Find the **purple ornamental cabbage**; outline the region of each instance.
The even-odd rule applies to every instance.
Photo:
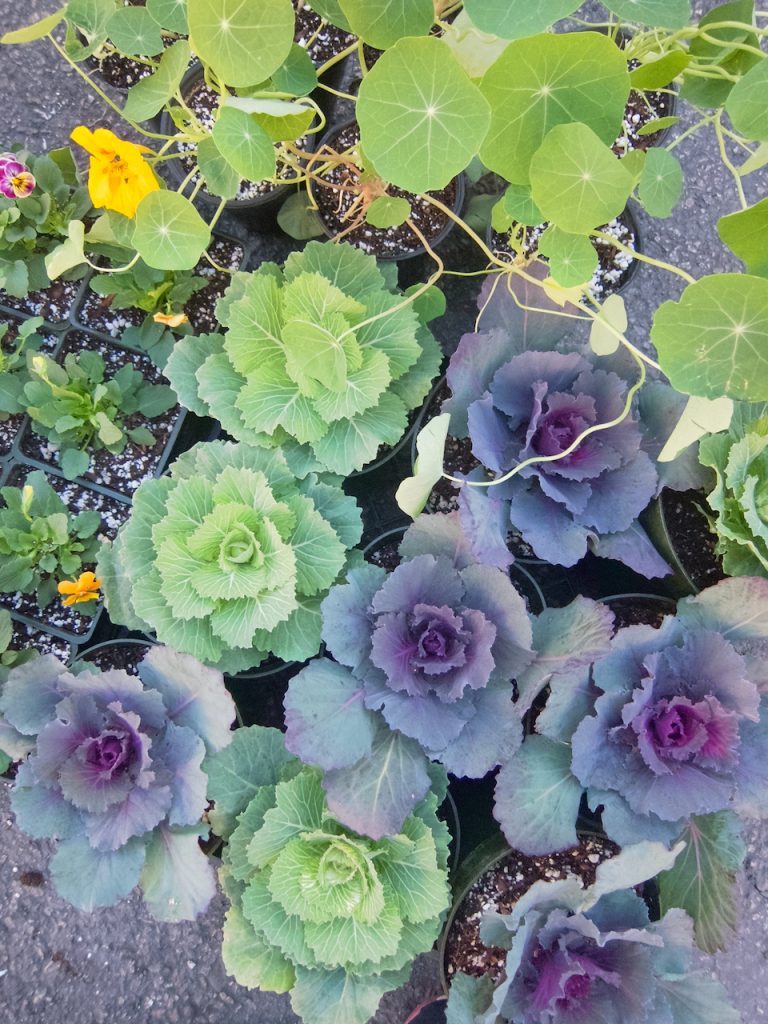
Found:
[[[509,915],[487,914],[480,925],[483,942],[509,950],[503,979],[494,990],[489,978],[478,979],[459,973],[452,982],[447,1014],[449,1024],[651,1024],[737,1024],[740,1015],[729,1005],[724,987],[702,973],[690,973],[693,933],[691,920],[683,910],[670,909],[660,921],[651,923],[646,905],[631,887],[653,871],[653,861],[664,863],[664,856],[656,845],[646,843],[627,849],[611,861],[592,889],[583,890],[574,876],[559,882],[538,882],[529,889]]]
[[[552,317],[543,312],[524,319],[503,286],[492,292],[485,286],[479,300],[483,330],[463,336],[450,362],[446,378],[453,394],[442,410],[451,414],[449,432],[458,437],[470,435],[473,452],[484,468],[471,474],[473,480],[503,477],[520,463],[533,458],[552,459],[530,465],[506,483],[484,488],[463,487],[460,494],[462,521],[479,550],[486,546],[489,562],[496,565],[504,534],[491,544],[500,499],[507,503],[507,523],[531,545],[537,556],[555,564],[572,566],[590,550],[603,557],[619,559],[648,577],[665,575],[670,569],[654,548],[637,519],[661,486],[689,487],[701,484],[701,471],[691,450],[672,463],[656,466],[653,461],[682,411],[684,399],[660,381],[646,385],[627,416],[614,426],[591,434],[569,454],[559,458],[586,429],[621,418],[630,384],[637,379],[637,365],[622,355],[597,358],[587,346],[572,346],[570,351],[552,350],[559,336]]]
[[[50,654],[11,670],[0,697],[3,731],[15,735],[15,753],[32,752],[18,770],[12,794],[12,806],[19,826],[36,838],[51,837],[60,840],[50,868],[58,892],[76,906],[86,910],[115,903],[139,884],[152,914],[160,920],[190,920],[205,909],[215,890],[214,873],[197,840],[208,831],[200,822],[207,805],[207,777],[201,766],[205,756],[227,746],[235,710],[220,673],[166,647],[153,647],[138,667],[139,678],[117,669],[101,672],[89,667],[75,675]]]
[[[467,546],[463,547],[456,517],[430,516],[424,529],[415,523],[401,545],[402,562],[391,574],[372,564],[350,571],[346,583],[333,587],[322,604],[323,638],[335,661],[317,658],[292,680],[285,700],[288,749],[307,762],[326,769],[325,784],[332,810],[349,826],[373,836],[398,829],[402,819],[429,786],[425,754],[458,776],[481,777],[498,764],[523,739],[520,718],[514,706],[512,682],[533,660],[531,623],[524,602],[505,572],[486,565],[473,564]],[[369,802],[363,781],[387,762],[392,766],[387,774],[388,807]]]

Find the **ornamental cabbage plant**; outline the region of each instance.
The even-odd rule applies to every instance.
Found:
[[[390,290],[374,259],[347,243],[332,245],[310,242],[302,252],[290,254],[282,269],[267,262],[251,274],[237,274],[216,311],[225,335],[183,339],[175,348],[165,370],[183,404],[196,413],[216,417],[234,438],[261,446],[280,447],[288,456],[294,450],[315,467],[346,475],[374,459],[380,446],[397,444],[406,427],[408,413],[420,404],[440,366],[440,349],[403,294]]]
[[[743,431],[713,434],[703,439],[698,447],[701,464],[712,468],[716,475],[715,485],[706,498],[714,514],[713,527],[717,534],[716,552],[722,557],[724,570],[729,576],[744,575],[768,576],[768,506],[766,499],[768,481],[768,420],[762,418]]]
[[[206,762],[214,805],[212,827],[227,840],[220,879],[231,903],[224,922],[223,957],[226,969],[241,985],[290,994],[293,1008],[306,1024],[364,1024],[375,1013],[382,994],[406,982],[415,957],[433,946],[451,898],[447,883],[448,831],[435,815],[439,797],[434,791],[414,809],[398,834],[376,841],[345,828],[327,806],[318,771],[304,765],[287,752],[280,731],[256,726],[238,730],[230,747]],[[436,774],[434,788],[444,796],[447,779]]]
[[[451,414],[450,433],[471,438],[472,450],[483,468],[470,475],[473,481],[500,480],[527,460],[545,459],[526,466],[509,479],[489,487],[461,487],[460,502],[465,528],[473,535],[494,525],[499,501],[506,503],[508,525],[522,536],[540,559],[571,567],[591,549],[601,557],[616,558],[647,577],[664,576],[669,570],[638,522],[638,517],[662,486],[682,487],[697,486],[702,472],[691,451],[675,463],[656,465],[653,459],[685,404],[681,396],[659,382],[647,385],[625,415],[630,387],[637,382],[637,364],[623,356],[597,358],[586,345],[561,340],[563,330],[544,311],[522,322],[507,287],[486,284],[479,298],[483,331],[463,335],[446,375],[453,394],[443,409]],[[610,422],[614,425],[591,434],[570,450],[585,430]],[[538,300],[527,294],[517,301],[539,306]]]
[[[363,529],[355,500],[343,494],[335,477],[310,473],[298,479],[281,453],[240,444],[214,442],[198,444],[176,460],[167,476],[146,481],[136,490],[130,517],[119,532],[113,546],[101,550],[98,573],[112,620],[136,629],[154,630],[160,640],[233,674],[257,665],[271,653],[286,660],[302,660],[315,654],[320,646],[320,602],[345,567]]]
[[[454,775],[478,779],[510,758],[523,740],[522,716],[515,702],[515,683],[545,669],[549,676],[583,657],[586,644],[590,657],[606,649],[613,616],[596,603],[583,599],[566,609],[553,609],[548,619],[559,646],[555,651],[543,637],[539,650],[534,644],[531,616],[506,572],[477,562],[454,514],[421,516],[408,530],[400,546],[401,563],[391,574],[372,564],[351,570],[344,582],[333,587],[321,607],[325,646],[331,656],[314,660],[291,680],[285,699],[287,747],[304,761],[324,769],[323,783],[331,810],[348,826],[376,838],[397,831],[430,784],[430,761],[436,761]]]
[[[598,867],[596,883],[586,890],[575,876],[556,882],[535,882],[509,914],[485,913],[480,925],[483,942],[508,950],[503,978],[495,989],[489,977],[477,978],[459,972],[452,981],[447,1010],[447,1024],[584,1024],[598,1021],[613,1024],[736,1024],[741,1017],[730,1004],[724,987],[703,972],[692,972],[693,934],[691,918],[682,910],[672,909],[651,924],[646,904],[633,888],[661,867],[669,867],[678,851],[667,853],[658,844],[642,843],[627,849]]]
[[[706,949],[721,947],[735,921],[730,884],[743,856],[738,819],[768,817],[768,699],[766,694],[768,645],[768,580],[738,576],[679,603],[676,616],[667,616],[659,629],[635,625],[619,630],[605,655],[568,676],[552,679],[545,706],[536,719],[535,732],[501,770],[497,783],[495,814],[508,838],[527,853],[543,853],[573,845],[577,815],[584,790],[590,808],[601,813],[604,832],[621,845],[648,838],[669,843],[683,836],[689,850],[662,884],[662,901],[689,909],[697,924],[697,939]],[[539,801],[546,801],[546,811],[535,817],[529,809]]]
[[[58,894],[82,910],[115,904],[139,885],[151,914],[163,921],[190,920],[205,910],[215,891],[215,875],[197,840],[209,831],[201,821],[207,805],[207,778],[201,766],[205,756],[227,747],[235,711],[220,673],[168,648],[153,647],[138,667],[138,678],[118,669],[100,672],[91,666],[75,675],[51,654],[17,666],[9,673],[0,698],[0,730],[4,741],[13,736],[13,756],[31,755],[18,768],[10,800],[18,825],[34,837],[59,840],[49,868]]]

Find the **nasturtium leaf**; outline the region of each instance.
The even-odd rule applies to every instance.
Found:
[[[481,145],[490,121],[488,104],[447,47],[436,37],[403,39],[384,54],[362,81],[357,105],[362,147],[377,173],[386,180],[408,191],[419,192],[442,189],[466,167]]]
[[[498,58],[508,44],[508,40],[483,32],[475,26],[464,8],[444,30],[441,37],[443,41],[450,49],[470,78],[479,79]]]
[[[342,3],[338,0],[315,0],[312,4],[312,10],[325,20],[342,29],[346,32],[352,32],[349,22],[342,8]]]
[[[188,15],[190,39],[193,50],[205,64],[209,64],[227,85],[238,88],[260,84],[270,77],[282,64],[288,55],[293,44],[295,18],[291,0],[261,0],[257,3],[249,3],[242,0],[188,0]]]
[[[734,85],[734,80],[745,74],[763,59],[752,51],[733,48],[733,43],[745,43],[759,49],[760,39],[750,28],[754,19],[754,0],[732,0],[709,10],[698,22],[698,27],[706,32],[708,39],[698,35],[692,38],[688,52],[697,63],[718,66],[727,72],[727,76],[704,77],[685,75],[681,92],[683,97],[698,106],[715,108],[724,105]],[[715,27],[723,23],[741,23],[742,27]]]
[[[544,34],[511,43],[482,79],[479,87],[491,106],[491,124],[479,154],[484,164],[511,183],[528,183],[530,160],[550,130],[557,125],[580,122],[589,126],[602,142],[611,144],[620,132],[631,85],[625,57],[612,40],[598,32],[581,32],[569,34]]]
[[[651,135],[678,124],[681,119],[681,117],[674,115],[658,118],[643,125],[639,128],[637,133],[640,137]],[[641,151],[635,150],[636,153]]]
[[[137,209],[133,243],[139,254],[150,267],[166,270],[180,270],[193,269],[210,242],[211,234],[208,226],[189,200],[175,192],[157,190],[147,195],[140,203]]]
[[[582,793],[582,787],[571,771],[571,750],[569,744],[556,743],[542,736],[533,736],[527,738],[512,760],[503,766],[497,778],[494,801],[494,815],[511,846],[526,854],[537,855],[572,847],[577,841],[575,825]]]
[[[643,206],[651,216],[662,219],[669,217],[679,201],[683,186],[683,171],[679,161],[673,154],[662,148],[651,148],[646,155],[646,159],[638,187],[638,197]]]
[[[536,4],[525,0],[465,0],[464,8],[475,26],[482,31],[509,40],[533,35],[544,31],[557,21],[571,14],[581,5],[573,0],[537,0]]]
[[[222,102],[222,109],[233,108],[246,112],[266,133],[274,142],[293,141],[302,136],[316,116],[315,109],[307,104],[287,100],[270,98],[228,97]]]
[[[766,278],[741,274],[720,274],[705,277],[686,288],[679,301],[667,301],[656,311],[650,337],[657,350],[662,369],[676,389],[686,394],[715,398],[724,395],[737,400],[760,401],[768,399],[768,282]]]
[[[445,314],[447,306],[445,294],[438,286],[432,285],[415,299],[412,307],[419,317],[420,321],[425,324]],[[405,290],[406,296],[414,295],[422,289],[424,285],[416,284]]]
[[[691,14],[690,0],[603,0],[604,6],[619,17],[623,22],[639,23],[654,27],[673,29],[682,28],[688,24]]]
[[[768,237],[768,197],[746,209],[720,218],[717,225],[720,238],[745,265],[748,273],[761,276],[768,277],[768,246],[765,241]]]
[[[699,396],[690,396],[681,416],[657,458],[659,462],[672,461],[686,448],[708,434],[727,430],[730,425],[734,409],[734,402],[726,396],[712,399]]]
[[[564,231],[552,224],[541,236],[538,246],[539,252],[548,259],[552,276],[562,286],[571,287],[588,283],[597,268],[598,262],[597,251],[587,235],[583,234],[572,234]]]
[[[187,0],[146,0],[146,8],[158,24],[165,30],[183,35],[188,34],[187,7]]]
[[[761,143],[745,161],[739,168],[739,173],[742,177],[761,169],[768,164],[768,143]]]
[[[726,110],[735,129],[745,137],[757,141],[768,141],[768,120],[765,115],[768,104],[768,59],[764,59],[738,81],[730,93],[726,102]]]
[[[403,480],[397,489],[396,496],[397,505],[408,515],[415,519],[423,509],[433,488],[442,475],[444,451],[450,420],[449,414],[442,414],[429,421],[419,433],[416,442],[417,457],[414,464],[414,475]]]
[[[632,88],[638,91],[644,91],[661,89],[670,84],[677,76],[681,74],[690,63],[691,58],[686,50],[679,49],[671,51],[655,59],[653,55],[646,56],[645,62],[630,71],[630,77]]]
[[[323,224],[316,209],[309,201],[306,193],[303,189],[287,198],[278,212],[277,217],[278,224],[284,232],[294,239],[300,240],[322,236],[324,232]]]
[[[272,74],[272,84],[277,91],[296,96],[307,95],[317,87],[317,70],[306,48],[294,43],[287,57],[281,66]]]
[[[365,216],[366,221],[374,227],[384,229],[395,227],[403,223],[411,215],[411,206],[406,198],[386,195],[377,197],[369,206]]]
[[[198,142],[197,155],[198,168],[206,183],[206,190],[213,195],[229,200],[234,198],[238,194],[241,180],[241,176],[221,153],[212,137],[208,136]]]
[[[114,46],[124,54],[142,56],[153,56],[164,52],[160,26],[145,7],[129,7],[119,7],[110,18],[106,26],[108,34]]]
[[[340,4],[352,31],[371,46],[381,49],[387,49],[404,36],[422,36],[429,32],[435,17],[433,0],[340,0]]]
[[[544,216],[564,231],[583,234],[609,221],[623,211],[635,181],[608,147],[602,143],[593,130],[584,124],[562,124],[552,129],[534,155],[530,167],[532,196]]]
[[[602,304],[598,314],[598,319],[593,321],[589,340],[592,350],[599,356],[606,356],[615,352],[621,343],[615,332],[624,333],[628,325],[628,319],[624,301],[621,296],[614,294],[607,297]]]
[[[658,876],[659,893],[662,915],[671,907],[679,907],[687,911],[693,919],[697,945],[706,952],[713,953],[725,947],[732,935],[738,920],[736,900],[735,875],[741,865],[745,851],[739,819],[731,812],[725,811],[714,814],[692,817],[681,837],[687,845],[672,868]]]
[[[276,157],[273,143],[266,131],[259,125],[254,117],[245,111],[232,106],[222,106],[212,132],[212,137],[220,153],[241,177],[250,181],[260,181],[275,176]]]
[[[4,34],[0,39],[0,43],[7,45],[14,44],[23,44],[43,38],[56,28],[67,12],[66,5],[51,14],[30,25]]]
[[[515,222],[530,226],[536,226],[542,223],[544,219],[539,208],[532,198],[530,186],[521,184],[510,184],[507,188],[500,201],[500,206],[511,222]],[[512,227],[511,223],[506,228]]]
[[[67,271],[85,262],[84,247],[84,234],[85,228],[83,222],[78,220],[71,220],[67,227],[67,239],[49,252],[45,258],[45,264],[46,272],[52,281]]]
[[[156,72],[140,80],[129,90],[124,109],[125,116],[135,121],[143,121],[155,116],[178,89],[182,78],[189,64],[191,50],[187,40],[178,40],[164,52]]]

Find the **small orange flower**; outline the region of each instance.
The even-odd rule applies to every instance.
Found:
[[[189,321],[186,313],[168,314],[158,312],[153,315],[153,321],[162,324],[171,328],[176,328]]]
[[[64,598],[63,605],[67,606],[92,600],[98,600],[101,583],[92,571],[85,571],[75,582],[63,581],[58,584],[58,592],[62,595],[69,595]]]
[[[160,187],[152,169],[142,155],[151,151],[145,147],[120,139],[107,129],[98,128],[93,132],[81,124],[71,134],[72,140],[91,154],[88,183],[89,194],[94,207],[112,210],[129,218],[133,217],[140,202],[146,195]]]

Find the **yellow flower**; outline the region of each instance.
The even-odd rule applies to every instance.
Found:
[[[151,167],[141,154],[151,152],[145,147],[120,139],[107,129],[98,128],[93,132],[81,124],[71,134],[72,140],[91,154],[88,183],[89,194],[94,207],[115,211],[129,218],[133,217],[140,202],[146,195],[160,187]]]
[[[76,582],[63,581],[58,584],[58,592],[62,595],[71,595],[64,598],[63,605],[67,606],[92,600],[98,600],[101,583],[90,570],[80,575]]]
[[[189,321],[186,313],[168,314],[158,312],[153,315],[153,321],[162,324],[171,328],[176,328]]]

